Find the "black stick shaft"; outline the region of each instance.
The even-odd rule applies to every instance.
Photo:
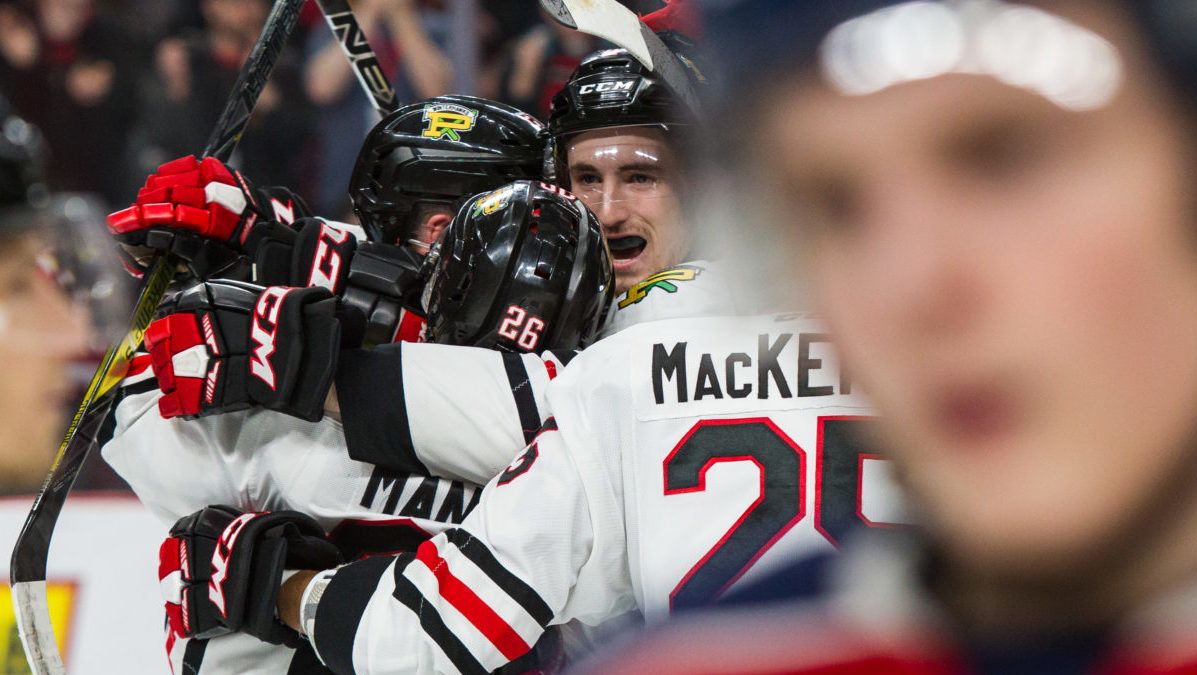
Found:
[[[227,162],[247,125],[254,107],[268,79],[279,54],[296,25],[304,0],[277,0],[267,18],[263,31],[242,68],[231,95],[214,130],[209,138],[202,154]]]
[[[397,109],[397,97],[395,92],[380,66],[376,55],[346,0],[316,0],[325,19],[349,61],[357,79],[376,110],[384,115]]]

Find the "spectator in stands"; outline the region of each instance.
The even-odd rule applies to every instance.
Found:
[[[201,33],[190,32],[161,41],[155,59],[156,76],[149,85],[145,100],[154,102],[141,107],[141,121],[149,146],[141,152],[140,170],[147,173],[166,159],[200,151],[219,118],[242,65],[259,36],[271,4],[268,0],[202,0],[200,4],[206,29]],[[276,64],[231,163],[266,184],[278,184],[300,189],[303,183],[303,157],[312,136],[312,112],[302,87],[296,55],[286,49]]]
[[[591,36],[566,28],[541,14],[540,22],[529,30],[512,45],[501,69],[498,99],[547,120],[552,98],[564,85],[583,57],[599,48],[599,41]]]
[[[308,56],[304,70],[304,85],[307,95],[318,108],[316,176],[311,196],[316,211],[333,217],[350,218],[346,188],[361,142],[378,117],[362,92],[338,43],[322,22],[312,28],[308,44]],[[357,0],[351,3],[359,24],[368,37],[384,71],[394,83],[400,101],[411,101],[449,93],[453,77],[452,66],[442,50],[446,39],[444,16],[434,8],[423,8],[412,0]]]
[[[48,176],[57,189],[98,192],[113,204],[123,200],[123,179],[128,176],[125,140],[134,121],[136,106],[134,65],[126,59],[131,50],[121,27],[96,8],[92,0],[38,0],[30,4],[0,4],[0,86],[21,114],[43,129],[52,155]]]

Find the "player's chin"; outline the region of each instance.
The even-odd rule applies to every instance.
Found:
[[[624,293],[630,288],[644,279],[655,270],[650,269],[649,265],[640,260],[626,261],[622,264],[616,263],[614,267],[617,293]]]
[[[1047,457],[1035,468],[1030,461],[988,463],[983,469],[975,465],[964,471],[959,465],[922,479],[938,484],[920,484],[920,503],[942,551],[960,567],[992,577],[1020,579],[1024,581],[1068,579],[1107,556],[1125,517],[1113,508],[1111,497],[1076,476],[1104,468],[1082,467],[1069,476],[1069,470]],[[1112,475],[1106,484],[1118,482]]]

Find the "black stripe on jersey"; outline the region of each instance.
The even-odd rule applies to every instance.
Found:
[[[152,391],[158,389],[158,383],[155,378],[151,377],[147,379],[128,385],[122,386],[121,391],[122,397],[134,396]]]
[[[121,387],[110,409],[114,410],[123,402],[126,397],[138,395],[157,390],[158,384],[156,378],[150,378],[134,384]],[[108,414],[104,419],[96,433],[96,442],[99,447],[107,444],[113,438],[116,424],[116,414]]]
[[[402,344],[381,345],[370,350],[345,350],[340,353],[335,381],[349,456],[353,459],[391,469],[428,475],[428,471],[415,452],[407,413],[402,372]]]
[[[429,538],[429,534],[407,520],[392,524],[384,522],[367,522],[346,520],[335,527],[328,535],[329,540],[337,546],[346,560],[354,560],[364,557],[384,554],[389,555],[405,552],[414,552],[418,546]]]
[[[352,654],[356,632],[368,602],[377,588],[379,580],[393,561],[398,567],[404,561],[388,557],[377,557],[355,562],[340,568],[332,578],[317,608],[315,627],[316,649],[330,669],[339,673],[354,673]]]
[[[193,639],[189,640],[185,650],[182,665],[182,671],[183,675],[198,675],[203,661],[208,641],[205,639]]]
[[[521,355],[508,353],[502,355],[504,365],[518,413],[525,444],[531,442],[540,426],[540,416],[535,400],[529,376]]]
[[[402,570],[397,563],[395,573],[395,589],[393,596],[418,616],[423,630],[440,648],[459,671],[469,674],[473,673],[484,674],[488,672],[461,641],[446,625],[433,604],[429,603],[412,582],[402,574]]]
[[[455,546],[509,596],[514,600],[538,623],[544,628],[553,617],[553,612],[534,589],[504,567],[494,556],[487,546],[468,532],[458,527],[446,531],[447,538]]]
[[[289,665],[286,675],[335,675],[334,672],[321,663],[310,643],[304,642],[297,647]]]
[[[578,353],[578,350],[548,350],[546,353],[552,356],[564,366],[567,366]]]

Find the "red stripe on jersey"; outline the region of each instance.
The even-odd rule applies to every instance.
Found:
[[[530,647],[514,629],[461,580],[454,576],[432,542],[428,541],[420,545],[415,558],[423,563],[436,577],[440,590],[440,595],[464,616],[509,660],[513,660],[530,651]]]
[[[544,364],[550,380],[554,379],[557,375],[557,369],[556,364],[549,360],[545,360]]]
[[[151,355],[147,354],[142,354],[134,357],[130,363],[129,368],[126,374],[126,377],[131,377],[139,374],[143,372],[152,365]]]
[[[425,318],[403,309],[401,318],[397,327],[393,342],[424,342],[423,335],[425,323]]]

